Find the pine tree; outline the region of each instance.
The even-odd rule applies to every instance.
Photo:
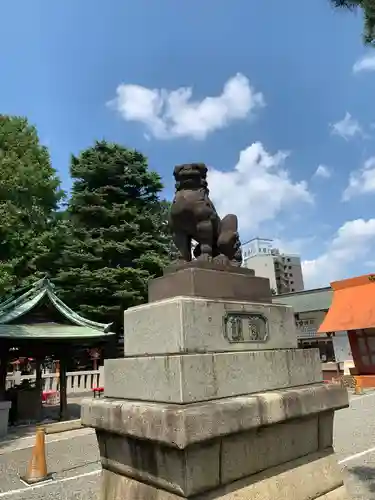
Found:
[[[56,225],[55,213],[64,194],[60,188],[60,182],[51,164],[48,149],[40,144],[36,128],[30,125],[26,119],[21,117],[0,115],[0,216],[1,220],[0,231],[0,296],[16,286],[20,286],[44,274],[53,269],[54,253],[58,248],[57,239],[61,234]]]
[[[139,152],[125,148],[120,145],[102,141],[85,150],[71,160],[71,174],[73,181],[71,198],[68,204],[68,211],[70,218],[70,235],[60,264],[61,268],[56,280],[62,299],[88,318],[103,322],[114,322],[118,325],[122,325],[122,311],[128,307],[142,303],[147,300],[147,285],[149,279],[160,275],[168,260],[169,246],[169,239],[162,221],[162,205],[159,199],[159,194],[163,187],[160,178],[157,173],[148,170],[146,158]]]
[[[363,11],[364,19],[364,27],[363,40],[366,45],[375,45],[375,0],[330,0],[330,3],[336,8],[344,8],[348,10],[353,11],[360,7]]]

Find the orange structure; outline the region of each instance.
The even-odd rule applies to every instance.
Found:
[[[49,476],[47,472],[46,454],[45,447],[45,432],[43,428],[38,428],[36,434],[36,440],[35,445],[33,449],[31,458],[25,475],[20,478],[28,484],[33,484],[44,481],[48,480]]]
[[[370,274],[331,283],[331,286],[334,292],[331,306],[318,330],[319,333],[325,333],[341,331],[347,331],[350,344],[353,356],[354,366],[353,373],[356,377],[358,385],[362,387],[375,387],[375,275]]]

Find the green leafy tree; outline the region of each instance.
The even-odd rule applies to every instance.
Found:
[[[359,8],[363,10],[364,20],[364,30],[363,37],[365,45],[375,45],[375,0],[330,0],[330,3],[336,8],[343,8],[350,11],[354,11]]]
[[[54,258],[53,253],[58,250],[58,240],[61,235],[55,215],[59,204],[65,194],[60,188],[60,182],[51,164],[47,148],[40,144],[36,129],[28,123],[27,119],[21,117],[0,115],[0,283],[0,296],[13,288],[52,270]]]
[[[72,193],[68,206],[70,221],[69,235],[60,264],[61,269],[55,282],[59,289],[62,299],[84,315],[93,320],[122,324],[122,310],[147,300],[147,285],[149,279],[160,275],[169,258],[169,238],[163,221],[165,205],[159,201],[159,194],[163,187],[159,175],[149,170],[146,158],[139,152],[125,148],[120,145],[102,141],[72,157],[70,170],[73,181]]]

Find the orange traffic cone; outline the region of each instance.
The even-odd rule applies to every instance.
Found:
[[[45,430],[42,428],[38,428],[36,434],[36,441],[33,450],[32,455],[25,475],[21,477],[21,481],[22,480],[28,484],[33,484],[44,481],[50,479],[50,477],[47,472],[46,456],[45,449]]]

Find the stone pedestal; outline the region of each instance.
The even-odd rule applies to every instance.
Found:
[[[319,355],[316,349],[298,350],[292,310],[286,306],[237,299],[181,296],[176,288],[176,297],[168,298],[128,310],[125,314],[125,358],[105,361],[105,399],[86,399],[82,405],[82,423],[96,429],[103,469],[102,500],[179,500],[183,498],[199,500],[245,500],[258,498],[264,500],[346,500],[347,496],[332,447],[333,411],[349,406],[347,392],[339,386],[323,384]],[[212,271],[206,275],[206,289],[213,286],[219,272],[219,283],[225,282],[226,270]],[[250,274],[240,274],[251,283],[254,277]],[[172,273],[162,278],[176,280]],[[231,271],[228,280],[235,280]]]
[[[217,266],[214,268],[210,267],[204,262],[195,261],[187,267],[178,268],[175,272],[166,272],[164,276],[156,279],[149,282],[149,302],[174,297],[180,295],[195,297],[201,297],[214,299],[241,300],[268,302],[273,300],[268,278],[254,276],[254,270],[243,268],[222,268]]]

